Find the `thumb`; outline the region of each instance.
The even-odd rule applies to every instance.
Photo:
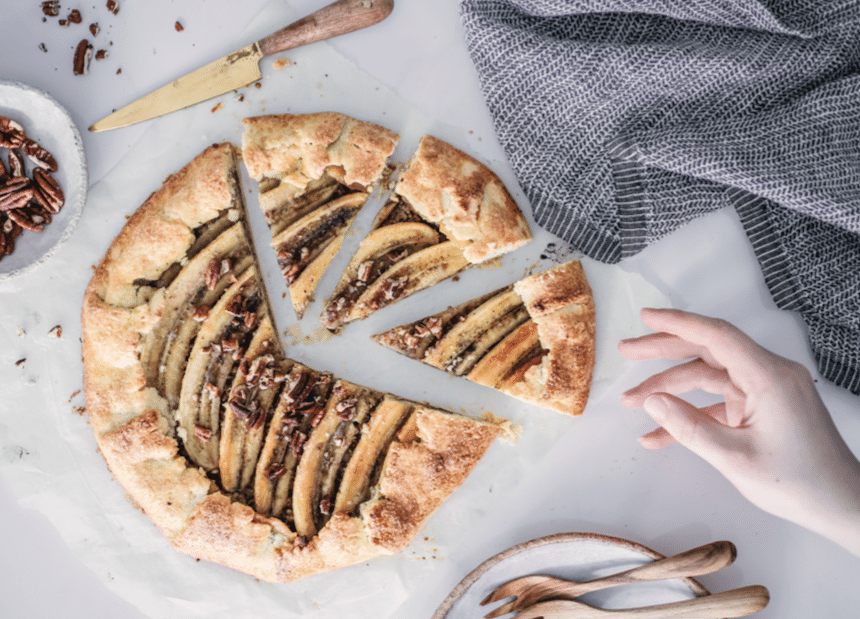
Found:
[[[682,399],[666,393],[651,394],[645,401],[643,405],[647,413],[678,442],[711,463],[719,459],[719,455],[729,448],[731,429],[724,426],[692,405]]]

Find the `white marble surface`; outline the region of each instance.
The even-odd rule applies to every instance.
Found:
[[[501,477],[488,490],[504,498],[478,522],[463,523],[463,535],[452,551],[432,559],[427,575],[388,616],[400,618],[427,617],[465,575],[486,558],[510,546],[538,536],[567,531],[597,532],[629,539],[668,554],[717,539],[732,539],[740,553],[734,566],[699,580],[714,592],[753,583],[767,585],[773,597],[770,606],[757,616],[775,618],[854,617],[860,601],[857,579],[860,561],[834,544],[755,509],[706,464],[677,446],[654,453],[641,449],[635,438],[652,426],[641,411],[629,411],[618,404],[618,394],[657,368],[647,364],[629,369],[599,400],[592,401],[585,416],[571,423],[545,455],[511,484]],[[92,185],[96,185],[147,131],[151,123],[102,134],[89,134],[85,129],[102,116],[174,78],[255,39],[246,30],[268,1],[252,0],[241,3],[210,0],[122,2],[116,17],[99,0],[91,5],[62,4],[61,18],[73,7],[82,11],[83,24],[60,28],[55,17],[42,24],[38,3],[7,3],[0,27],[5,46],[0,56],[0,79],[22,81],[46,91],[67,107],[83,134]],[[87,568],[86,547],[72,546],[43,513],[18,499],[23,482],[50,487],[51,479],[26,474],[27,458],[41,446],[16,449],[6,432],[8,417],[32,412],[8,402],[0,403],[0,436],[3,464],[0,477],[0,617],[174,617],[182,613],[133,606],[110,572]],[[463,40],[456,1],[424,3],[399,0],[392,16],[377,27],[332,41],[332,47],[425,116],[458,130],[462,144],[493,165],[504,166]],[[773,350],[814,367],[799,317],[775,309],[736,217],[727,210],[701,219],[621,266],[626,271],[643,276],[677,307],[729,319]],[[11,366],[23,351],[33,358],[52,351],[43,336],[53,324],[76,324],[80,301],[62,294],[77,287],[40,271],[59,266],[65,255],[62,251],[39,268],[39,288],[19,282],[0,282],[0,311],[6,333],[25,322],[32,340],[5,338],[0,364]],[[857,398],[821,380],[819,389],[850,446],[860,451],[860,412]],[[110,53],[107,59],[93,62],[88,76],[72,76],[71,65],[75,44],[85,36]],[[65,409],[83,403],[70,387],[80,382],[78,365],[70,364],[69,376],[52,377],[56,400],[70,400]],[[310,13],[322,3],[306,0],[290,0],[296,15]],[[101,221],[88,220],[85,206],[80,234],[97,234]],[[53,448],[94,450],[96,445],[83,443]],[[93,38],[85,27],[97,20],[100,34]],[[156,161],[140,175],[162,173]],[[145,591],[156,586],[143,579],[134,585]],[[6,367],[2,377],[23,378]],[[264,79],[259,97],[269,96]],[[176,33],[174,22],[181,22],[185,30]]]

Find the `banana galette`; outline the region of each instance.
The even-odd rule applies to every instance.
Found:
[[[238,176],[236,148],[229,144],[213,145],[171,177],[133,215],[106,252],[85,293],[82,314],[87,411],[99,448],[116,479],[177,549],[192,556],[226,565],[268,581],[286,582],[403,550],[447,497],[458,488],[500,432],[499,426],[415,403],[320,372],[284,356],[249,239]]]

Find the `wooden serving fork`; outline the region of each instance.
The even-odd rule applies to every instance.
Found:
[[[746,616],[762,610],[769,603],[769,591],[764,587],[757,584],[724,592],[681,601],[634,608],[614,609],[606,609],[596,608],[583,603],[570,600],[554,600],[542,602],[525,609],[516,616],[520,619],[685,619],[705,617],[715,617],[730,618]]]
[[[729,565],[735,560],[737,553],[735,546],[730,541],[717,541],[613,575],[582,582],[571,581],[544,575],[531,575],[511,580],[496,589],[481,602],[482,606],[504,599],[511,596],[516,596],[515,600],[502,605],[484,616],[489,619],[508,613],[520,610],[546,600],[572,600],[589,592],[624,584],[700,575],[715,572]]]

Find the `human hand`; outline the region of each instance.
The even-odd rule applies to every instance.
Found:
[[[639,438],[645,448],[658,449],[677,441],[699,455],[723,474],[749,501],[769,512],[823,534],[860,556],[860,464],[842,439],[804,366],[765,350],[737,328],[724,321],[677,310],[642,309],[641,320],[658,333],[619,342],[620,353],[630,360],[670,359],[694,359],[656,374],[622,395],[622,403],[630,408],[642,407],[662,427]],[[676,396],[697,389],[722,396],[725,401],[701,409]]]

